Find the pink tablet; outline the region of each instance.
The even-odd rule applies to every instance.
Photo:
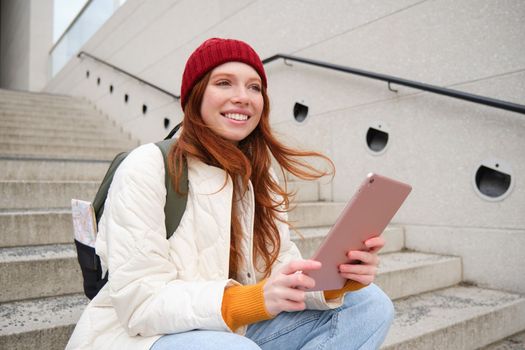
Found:
[[[371,172],[366,178],[344,209],[317,251],[311,259],[322,262],[321,270],[303,272],[315,279],[316,283],[315,287],[307,291],[341,289],[344,285],[346,280],[339,275],[338,266],[348,262],[347,252],[351,250],[367,250],[363,242],[370,238],[379,236],[386,227],[411,191],[411,186],[395,180]]]

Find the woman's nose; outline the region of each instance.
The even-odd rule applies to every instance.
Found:
[[[247,89],[243,87],[239,87],[234,90],[234,93],[232,97],[232,101],[235,103],[242,103],[246,104],[249,103],[249,97]]]

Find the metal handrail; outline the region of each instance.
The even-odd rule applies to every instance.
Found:
[[[179,100],[181,96],[170,93],[166,90],[161,88],[130,73],[105,61],[90,54],[84,51],[80,51],[77,56],[78,58],[82,58],[82,56],[85,56],[90,58],[105,65],[114,69],[140,82],[166,94],[172,97],[177,100]]]
[[[525,114],[525,105],[518,104],[510,102],[456,90],[409,80],[392,76],[329,63],[300,57],[282,54],[277,54],[261,61],[264,65],[279,59],[289,60],[324,68],[343,72],[387,82],[390,90],[390,83],[409,87],[471,102],[518,113]],[[112,68],[170,96],[177,100],[180,100],[180,95],[175,95],[128,72],[84,51],[80,51],[76,57],[86,56]]]
[[[401,85],[446,96],[472,102],[497,108],[522,114],[525,114],[525,105],[518,104],[479,95],[472,94],[456,90],[413,81],[396,77],[343,66],[305,58],[282,54],[277,54],[263,60],[263,65],[281,58],[285,60],[289,60],[320,67],[352,74],[383,81],[388,82],[390,87],[390,83]]]

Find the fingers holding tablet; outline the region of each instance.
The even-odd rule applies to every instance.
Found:
[[[317,270],[321,268],[321,264],[319,261],[311,260],[294,260],[284,266],[279,272],[284,274],[287,275],[294,274],[300,271],[304,271]]]
[[[302,273],[302,271],[313,271],[321,268],[321,263],[313,260],[299,260],[292,261],[286,265],[280,270],[270,276],[263,287],[263,292],[266,310],[272,315],[276,315],[283,311],[300,311],[305,309],[305,293],[302,289],[310,289],[315,287],[315,280],[307,275]]]
[[[375,253],[382,249],[386,243],[384,238],[382,236],[378,236],[369,239],[364,242],[364,245],[368,248],[368,252]]]
[[[357,263],[348,263],[339,265],[339,273],[343,278],[353,280],[365,285],[368,285],[373,282],[377,274],[379,263],[379,258],[376,253],[372,253],[364,251],[352,251],[347,254],[350,261],[357,261]]]
[[[357,264],[351,264],[354,265],[372,265],[377,266],[378,264],[379,259],[377,255],[377,253],[372,253],[364,251],[350,251],[347,255],[350,260],[348,261],[359,261],[359,263]]]

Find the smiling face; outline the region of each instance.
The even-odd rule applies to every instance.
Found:
[[[213,69],[204,93],[200,109],[200,113],[205,124],[209,126],[215,133],[227,140],[237,143],[247,137],[257,126],[261,118],[264,104],[262,93],[262,82],[257,72],[249,65],[239,62],[227,62]]]

